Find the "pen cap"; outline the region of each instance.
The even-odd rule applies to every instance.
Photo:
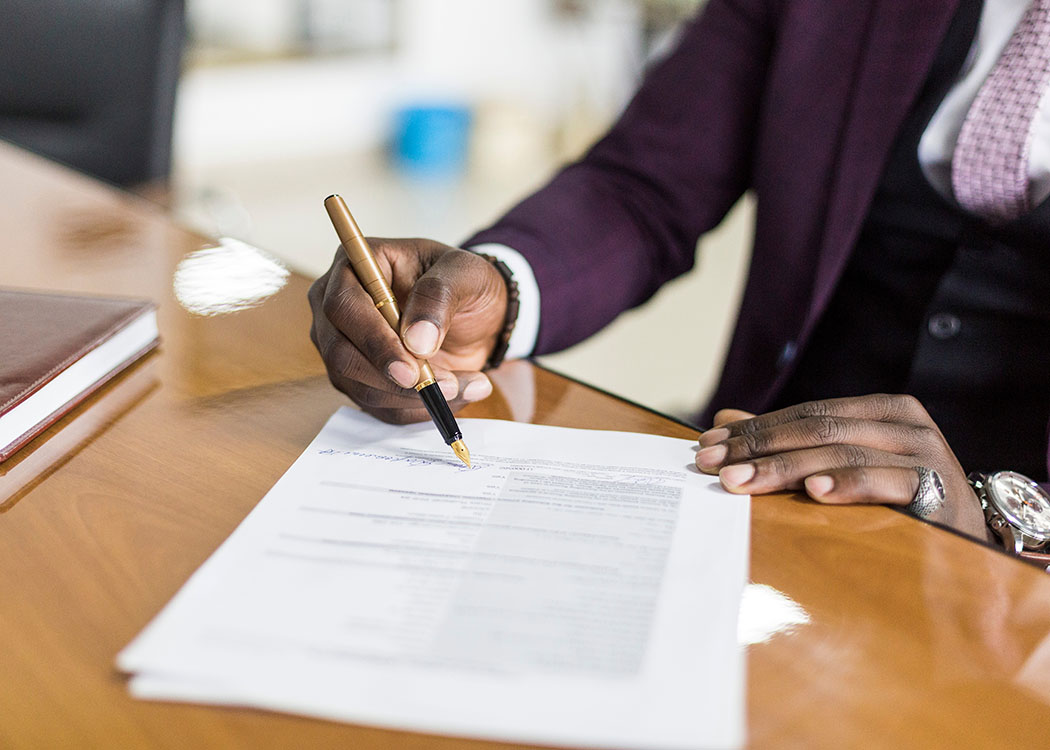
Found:
[[[399,329],[400,316],[394,296],[374,257],[361,231],[341,196],[332,194],[323,202],[354,273],[386,320],[395,330]]]
[[[400,315],[394,295],[390,287],[363,237],[357,236],[342,240],[341,243],[356,276],[370,296],[376,306],[395,330],[399,328]]]

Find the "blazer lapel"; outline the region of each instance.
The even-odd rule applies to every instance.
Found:
[[[850,254],[873,199],[877,185],[896,136],[925,81],[960,0],[878,0],[873,15],[863,59],[858,70],[857,80],[830,196],[827,218],[818,264],[815,289],[804,335],[808,335],[827,303]]]

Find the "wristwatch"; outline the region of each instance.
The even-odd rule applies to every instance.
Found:
[[[1019,473],[1011,471],[1000,471],[991,474],[971,473],[968,478],[980,501],[988,526],[1001,541],[1006,551],[1046,567],[1050,561],[1050,495],[1034,481]]]

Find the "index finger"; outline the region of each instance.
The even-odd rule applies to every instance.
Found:
[[[827,399],[806,402],[747,419],[721,424],[716,430],[726,430],[725,437],[736,436],[758,432],[782,425],[804,420],[823,417],[842,418],[880,422],[893,422],[923,426],[928,420],[928,415],[916,398],[907,395],[873,394],[864,396]]]
[[[325,318],[362,354],[369,364],[399,386],[409,388],[414,385],[418,376],[418,364],[405,348],[400,338],[376,307],[371,297],[362,286],[344,256],[333,265],[322,302],[322,308]],[[358,380],[366,375],[358,367],[358,371],[343,373]]]

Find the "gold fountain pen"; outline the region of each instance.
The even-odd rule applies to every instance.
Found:
[[[396,333],[400,334],[400,313],[392,291],[382,274],[367,242],[343,199],[338,195],[331,195],[325,199],[324,204],[352,269],[362,285],[370,295],[376,307]],[[471,466],[469,451],[463,441],[461,432],[437,382],[429,363],[425,360],[419,359],[420,376],[415,388],[445,442],[467,466]]]

